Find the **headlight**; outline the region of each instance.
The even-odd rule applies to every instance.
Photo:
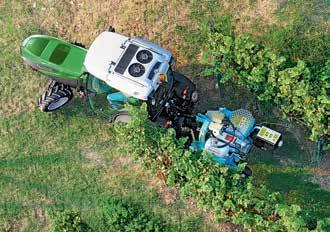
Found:
[[[199,99],[198,93],[199,92],[195,91],[192,93],[191,99],[193,103],[196,103]]]

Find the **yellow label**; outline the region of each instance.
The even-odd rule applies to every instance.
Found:
[[[280,133],[273,130],[269,128],[263,126],[258,133],[257,136],[263,139],[264,140],[269,142],[274,145],[276,144],[281,135]]]
[[[220,123],[211,122],[209,126],[209,128],[212,132],[213,131],[219,132],[223,126],[223,125],[224,124]]]

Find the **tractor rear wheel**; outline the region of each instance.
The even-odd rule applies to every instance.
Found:
[[[51,81],[47,90],[48,91],[45,91],[43,95],[39,97],[38,102],[38,106],[40,110],[44,112],[48,112],[53,111],[58,109],[66,104],[72,99],[73,95],[72,91],[70,87],[61,83],[55,81]]]
[[[79,47],[86,49],[86,46],[83,44],[79,42],[75,41],[70,41],[70,43]]]

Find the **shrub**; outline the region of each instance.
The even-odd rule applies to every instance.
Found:
[[[143,206],[135,203],[132,200],[124,198],[112,197],[104,201],[102,205],[104,222],[109,231],[146,231],[167,231],[167,226],[161,217],[151,212],[146,211]]]
[[[51,231],[56,232],[87,232],[92,231],[88,225],[82,220],[80,213],[75,211],[62,210],[60,211],[55,211],[51,212]]]
[[[291,67],[286,67],[286,58],[275,54],[270,49],[259,44],[247,36],[242,36],[236,37],[227,35],[218,30],[208,32],[209,37],[204,50],[204,60],[212,66],[206,70],[205,75],[222,75],[220,82],[225,83],[230,81],[239,85],[245,86],[258,96],[259,100],[271,103],[275,103],[282,111],[284,116],[301,120],[311,129],[311,134],[310,138],[315,141],[322,136],[329,136],[327,109],[329,108],[330,102],[328,95],[329,88],[330,60],[325,63],[323,68],[319,73],[312,75],[304,61],[299,60],[295,66]]]
[[[240,7],[236,7],[238,3],[233,3],[233,10],[224,10],[229,3],[210,0],[200,1],[195,0],[190,8],[190,21],[188,25],[178,27],[178,32],[184,37],[186,44],[181,46],[188,59],[196,62],[195,57],[199,58],[198,62],[212,67],[205,70],[205,75],[212,75],[221,76],[221,83],[241,85],[251,90],[253,94],[258,96],[259,100],[269,105],[276,105],[282,111],[284,118],[296,119],[304,123],[311,131],[310,138],[314,141],[323,136],[328,137],[330,133],[328,126],[328,115],[330,102],[328,98],[330,69],[329,52],[329,39],[323,31],[326,26],[324,15],[320,10],[325,5],[319,1],[295,1],[281,5],[279,11],[272,16],[279,19],[284,25],[273,24],[267,25],[251,19],[254,26],[249,29],[241,31],[236,29],[242,27],[242,20],[237,20],[237,10],[246,3],[242,3]]]
[[[150,168],[154,171],[162,172],[166,179],[166,183],[170,186],[174,186],[178,188],[182,197],[191,197],[195,198],[197,202],[207,210],[212,210],[215,214],[216,219],[220,221],[225,221],[229,220],[235,223],[243,225],[247,229],[251,228],[257,231],[302,231],[307,230],[306,224],[303,219],[300,207],[295,205],[289,206],[281,203],[278,193],[267,190],[265,186],[255,186],[250,178],[242,181],[240,171],[243,167],[242,165],[237,172],[230,172],[227,167],[217,164],[206,154],[193,152],[184,148],[185,138],[177,140],[173,130],[166,130],[158,127],[149,122],[147,118],[146,106],[144,104],[141,109],[137,108],[131,108],[130,112],[133,118],[131,122],[126,125],[118,124],[115,125],[117,143],[121,152],[129,154],[142,163],[145,167]]]

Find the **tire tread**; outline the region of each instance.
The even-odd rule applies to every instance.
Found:
[[[48,112],[53,111],[63,106],[69,102],[72,99],[73,95],[72,89],[68,86],[53,80],[49,83],[47,90],[38,98],[37,103],[39,109],[44,112]],[[65,104],[55,109],[51,110],[48,109],[48,107],[52,102],[64,97],[68,97],[69,99]]]

